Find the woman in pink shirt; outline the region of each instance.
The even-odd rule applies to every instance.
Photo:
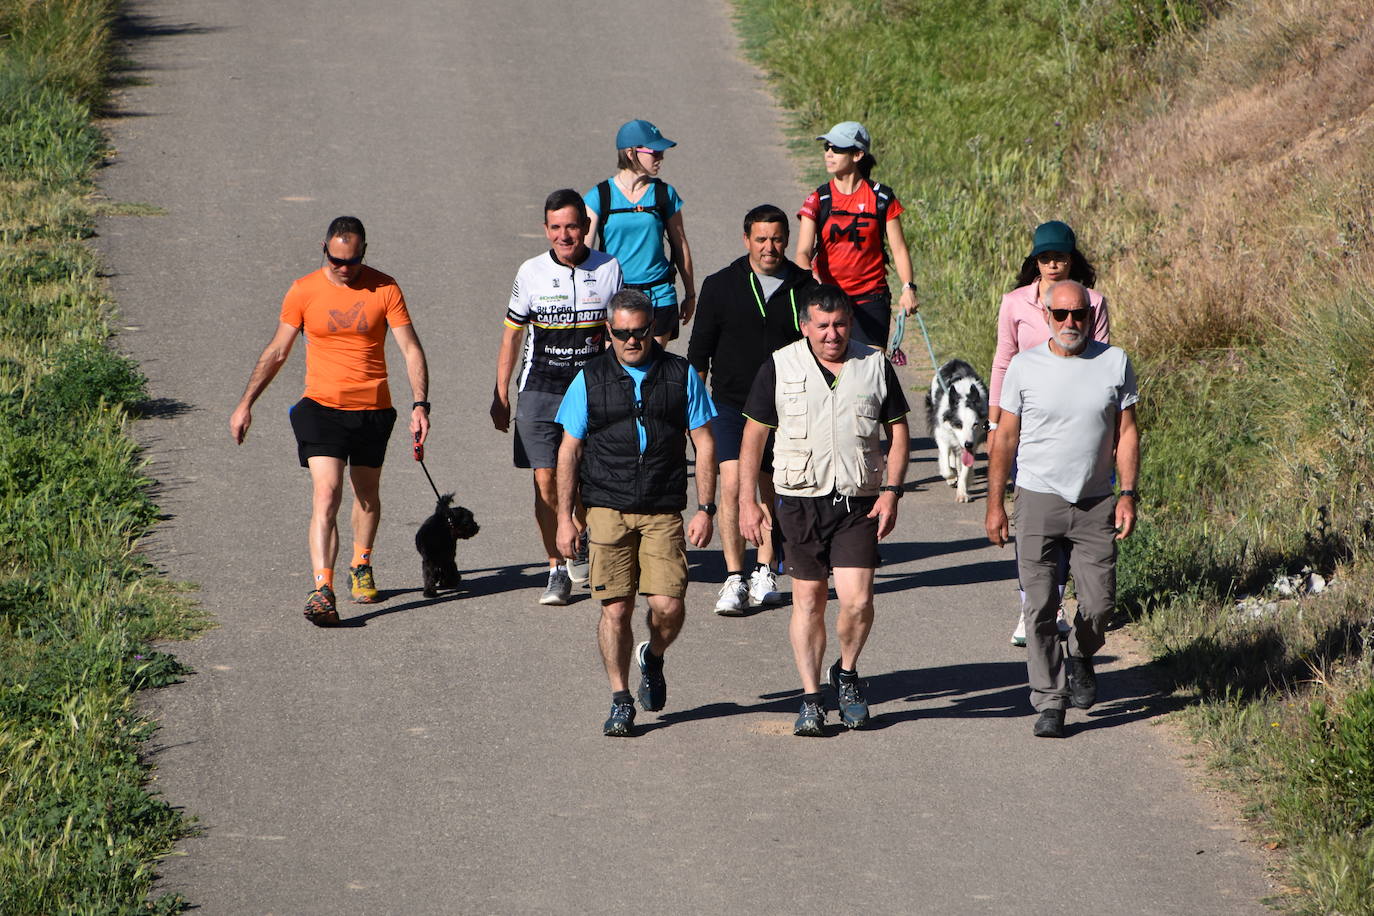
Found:
[[[1072,279],[1088,287],[1091,318],[1089,325],[1092,339],[1110,343],[1110,325],[1106,299],[1093,289],[1097,273],[1078,248],[1073,230],[1063,222],[1051,221],[1039,225],[1034,232],[1032,251],[1022,264],[1014,289],[1003,297],[999,312],[997,345],[992,365],[990,391],[988,453],[992,450],[1001,413],[1000,394],[1007,368],[1016,354],[1044,343],[1050,336],[1043,305],[1048,287],[1061,280]],[[1013,645],[1025,647],[1026,641],[1024,617],[1020,617],[1011,639]],[[1067,577],[1067,562],[1061,570],[1061,593]],[[1061,630],[1066,627],[1061,607],[1060,616]]]

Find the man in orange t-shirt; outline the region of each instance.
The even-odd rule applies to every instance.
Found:
[[[392,278],[362,263],[366,248],[365,229],[357,218],[344,216],[330,222],[323,246],[324,266],[294,282],[283,302],[278,330],[258,360],[245,391],[230,420],[231,436],[241,444],[252,421],[251,407],[285,363],[298,333],[306,337],[306,384],[304,396],[291,410],[291,422],[297,439],[300,464],[309,469],[314,487],[309,543],[315,585],[305,608],[305,617],[321,627],[339,623],[333,588],[333,571],[338,549],[337,519],[346,465],[354,495],[352,523],[355,545],[350,571],[350,591],[355,602],[372,603],[379,599],[372,571],[371,551],[380,520],[379,482],[385,451],[396,416],[389,391],[384,346],[386,332],[389,327],[405,359],[414,401],[408,422],[412,439],[422,445],[429,432],[428,373],[426,359],[400,289]]]

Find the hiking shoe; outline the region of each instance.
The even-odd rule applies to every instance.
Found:
[[[333,626],[339,623],[334,592],[328,585],[323,585],[310,593],[303,613],[306,619],[318,626],[324,627]]]
[[[568,571],[563,565],[550,568],[547,586],[539,600],[539,604],[549,606],[563,606],[569,603],[572,583]]]
[[[635,655],[641,675],[637,696],[640,703],[646,711],[659,711],[666,705],[667,689],[666,680],[663,674],[663,658],[654,663],[649,657],[649,641],[644,641],[637,646]]]
[[[578,585],[585,584],[589,581],[589,539],[588,532],[584,529],[579,536],[576,551],[573,557],[568,558],[567,567],[568,574],[571,582]]]
[[[1065,711],[1061,709],[1046,709],[1041,712],[1033,727],[1033,733],[1034,737],[1055,738],[1063,738],[1065,734],[1064,729]]]
[[[826,717],[826,711],[822,705],[818,703],[803,701],[801,705],[800,713],[794,724],[794,736],[823,737]]]
[[[356,603],[362,603],[366,604],[375,603],[379,600],[379,592],[375,585],[372,567],[366,563],[359,566],[350,568],[350,587],[352,600]]]
[[[1009,642],[1012,646],[1024,648],[1027,644],[1026,631],[1026,620],[1023,612],[1018,617],[1018,622]]]
[[[1095,704],[1097,696],[1097,682],[1092,659],[1088,657],[1071,657],[1068,681],[1071,703],[1076,708],[1085,710],[1089,709]]]
[[[619,703],[613,701],[611,708],[610,715],[603,725],[603,735],[613,737],[630,737],[633,733],[633,726],[635,715],[635,707],[632,701]]]
[[[749,605],[749,588],[740,574],[730,574],[719,590],[719,597],[714,609],[715,613],[722,616],[741,616]]]
[[[838,708],[842,724],[851,729],[865,728],[869,720],[869,709],[858,679],[846,680],[839,677],[840,661],[838,658],[829,670],[829,683],[836,691]]]
[[[750,607],[774,606],[782,602],[783,597],[777,589],[777,581],[773,570],[768,566],[757,566],[750,576],[748,587],[748,603]]]

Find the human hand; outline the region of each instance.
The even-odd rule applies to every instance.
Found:
[[[246,439],[246,434],[252,422],[251,407],[246,404],[241,404],[232,412],[229,424],[231,435],[237,444],[241,444]]]
[[[687,528],[687,540],[694,546],[700,549],[705,547],[710,543],[713,532],[713,522],[711,516],[704,511],[699,510],[690,521]]]
[[[504,398],[499,394],[494,394],[490,410],[490,414],[495,429],[504,433],[509,431],[511,409],[508,398]]]
[[[1114,518],[1116,533],[1115,540],[1124,540],[1131,534],[1135,527],[1136,515],[1135,497],[1127,495],[1118,496],[1115,508]]]
[[[898,495],[890,491],[884,491],[879,495],[867,517],[872,518],[877,517],[879,521],[877,538],[881,540],[891,532],[895,526],[898,508]]]
[[[999,548],[1004,546],[1009,538],[1009,521],[1004,507],[1000,499],[988,499],[985,517],[985,529],[990,542]]]

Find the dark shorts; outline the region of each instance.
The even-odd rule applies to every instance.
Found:
[[[851,331],[851,339],[882,349],[886,348],[890,339],[891,307],[891,293],[885,289],[881,289],[851,297],[854,304],[854,322]]]
[[[680,307],[675,303],[669,306],[655,307],[654,312],[653,334],[657,337],[666,336],[674,340],[679,336],[680,324]]]
[[[825,582],[833,568],[864,568],[875,569],[879,566],[878,549],[878,517],[867,518],[876,501],[876,497],[807,497],[779,496],[777,518],[784,539],[786,572],[794,579]]]
[[[321,456],[338,458],[353,466],[382,467],[387,446],[397,415],[395,408],[363,410],[347,410],[325,407],[308,398],[303,398],[290,409],[289,417],[297,441],[300,466],[307,467],[309,457]]]
[[[517,468],[550,469],[557,467],[557,455],[563,433],[562,427],[554,419],[562,400],[562,395],[539,391],[526,391],[519,393],[516,408],[514,447],[514,463]]]
[[[710,421],[715,444],[715,452],[717,463],[739,460],[743,433],[747,420],[740,410],[713,399],[717,416]],[[771,476],[773,467],[773,450],[774,434],[770,431],[765,443],[760,472]]]

